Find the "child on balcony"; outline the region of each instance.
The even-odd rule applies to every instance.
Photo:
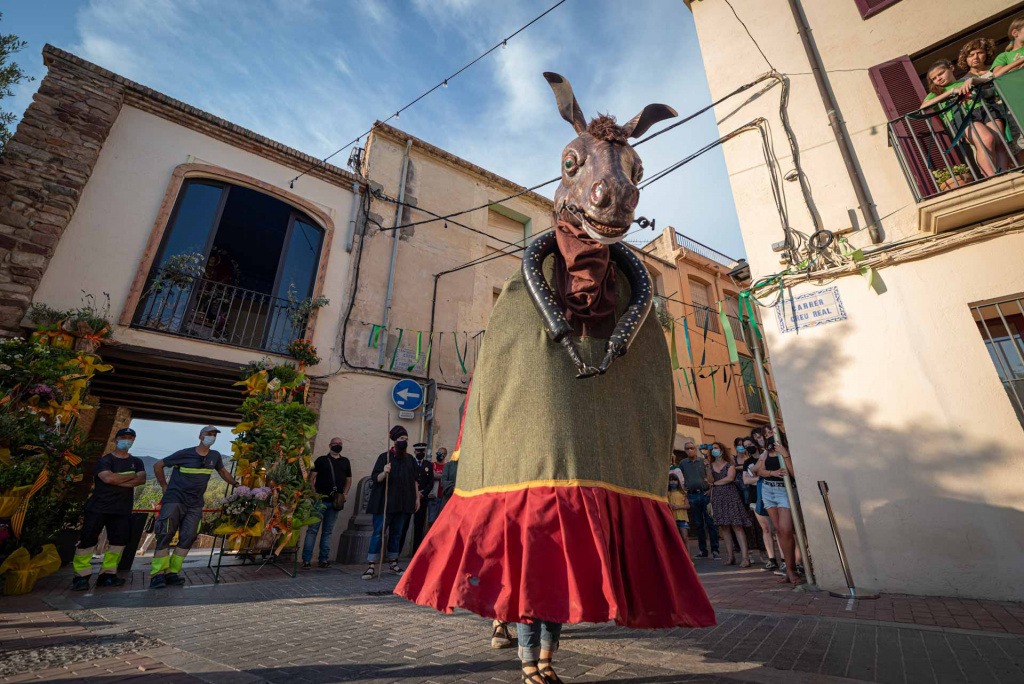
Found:
[[[1014,19],[1009,28],[1008,34],[1010,41],[1005,51],[996,56],[992,64],[993,76],[998,77],[1024,66],[1024,16]]]
[[[980,103],[975,104],[971,92],[977,85],[991,79],[972,72],[969,78],[957,81],[952,63],[947,60],[939,60],[930,66],[926,75],[929,93],[921,107],[930,107],[950,98],[966,99],[960,107],[946,110],[942,115],[953,133],[960,129],[966,114],[972,122],[964,135],[974,150],[974,156],[984,177],[992,176],[1001,171],[1010,168],[1011,164],[1006,145],[1000,139],[1005,136],[1006,122],[1004,109],[995,107],[995,102],[985,101],[991,116]],[[961,51],[960,59],[966,63],[967,54],[975,55],[972,59],[982,74],[988,70],[983,67],[987,62],[989,52],[994,52],[994,44],[985,38],[967,43]]]

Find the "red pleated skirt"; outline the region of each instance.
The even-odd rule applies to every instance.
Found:
[[[620,493],[598,486],[533,486],[512,490],[453,496],[429,532],[394,592],[411,601],[447,613],[458,607],[487,618],[510,622],[534,619],[564,623],[610,623],[636,628],[703,627],[716,625],[715,614],[680,537],[668,504],[648,497]]]

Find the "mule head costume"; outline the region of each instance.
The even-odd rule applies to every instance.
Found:
[[[671,107],[653,103],[621,127],[612,116],[601,115],[587,123],[568,81],[558,74],[546,72],[544,76],[554,92],[561,117],[572,125],[578,136],[564,148],[561,158],[561,182],[555,194],[556,229],[535,240],[525,251],[521,270],[530,296],[543,318],[548,337],[564,346],[577,370],[577,379],[605,374],[614,359],[625,354],[649,312],[653,302],[653,287],[646,269],[628,248],[620,244],[633,221],[639,195],[637,185],[643,174],[642,162],[627,139],[641,137],[653,124],[678,115]],[[608,338],[604,359],[596,368],[584,362],[573,339],[574,334]],[[622,317],[615,321],[615,271],[610,262],[616,263],[630,284],[630,303]],[[560,285],[558,296],[544,277],[542,263],[553,251],[558,253],[555,276]]]

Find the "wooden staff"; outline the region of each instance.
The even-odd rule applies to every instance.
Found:
[[[387,503],[390,471],[385,474],[384,510],[383,512],[384,518],[382,524],[382,531],[381,550],[378,561],[378,565],[377,580],[382,579],[382,568],[384,555],[387,547],[387,538],[389,531],[387,512]],[[386,461],[386,465],[390,465],[390,413],[388,410],[387,415],[387,426],[386,449],[385,453]]]

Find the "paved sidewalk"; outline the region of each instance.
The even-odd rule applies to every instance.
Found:
[[[396,578],[367,582],[358,579],[359,567],[304,572],[294,581],[272,568],[216,586],[195,581],[191,586],[154,591],[126,588],[70,594],[52,586],[50,592],[4,600],[0,607],[0,682],[77,681],[99,684],[118,682],[216,682],[220,684],[259,682],[519,682],[514,651],[489,648],[489,623],[460,610],[448,617],[410,604],[390,593]],[[768,572],[727,568],[705,560],[697,566],[718,613],[719,626],[702,630],[636,631],[608,625],[566,626],[557,662],[560,676],[567,681],[652,682],[826,682],[1024,682],[1024,639],[1017,636],[1021,606],[1014,604],[893,597],[851,604],[823,593],[795,592]],[[978,626],[939,625],[943,607],[954,618],[973,619]]]

